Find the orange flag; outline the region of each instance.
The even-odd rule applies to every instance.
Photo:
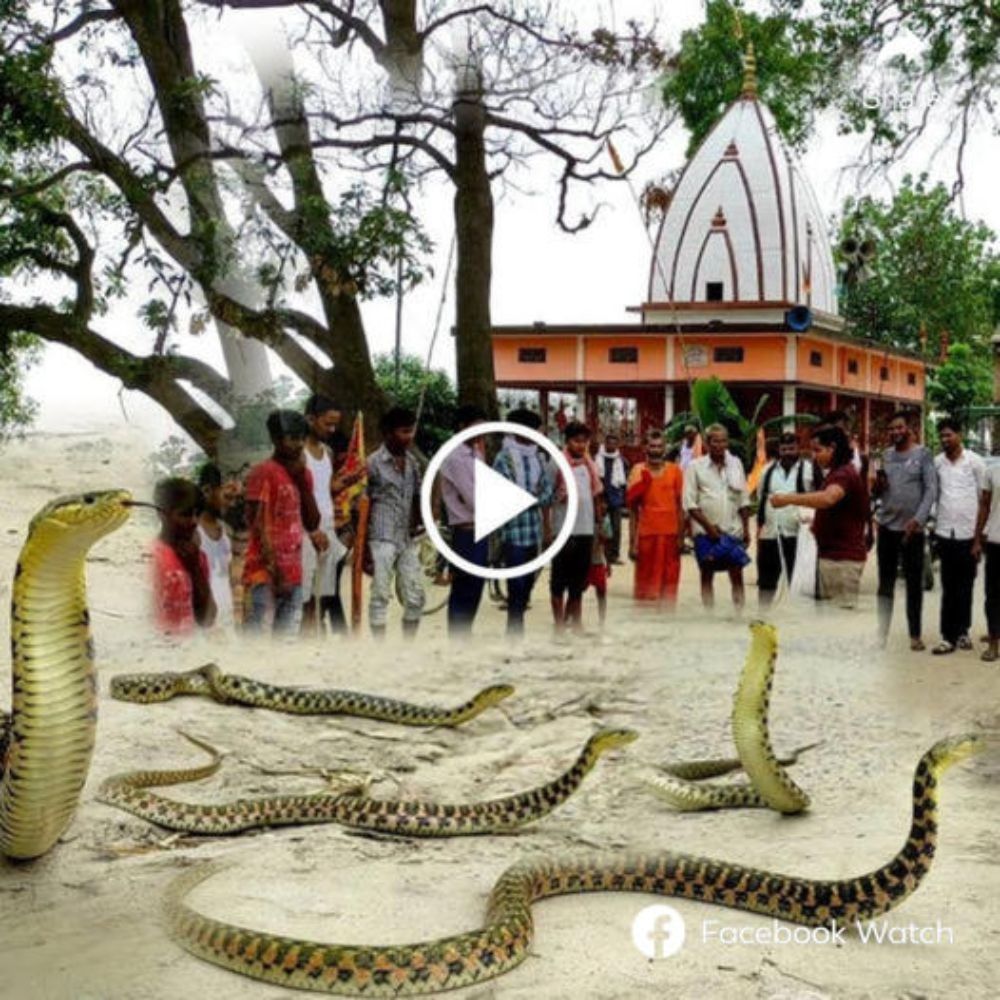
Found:
[[[747,488],[749,494],[755,492],[758,486],[765,466],[767,462],[765,433],[763,428],[758,428],[756,439],[756,454],[754,464],[747,478]]]
[[[365,490],[367,485],[365,472],[366,468],[366,460],[363,423],[363,415],[360,411],[356,416],[346,455],[339,471],[340,475],[363,473],[360,479],[340,492],[335,499],[335,517],[338,527],[350,521],[352,509],[357,499]]]

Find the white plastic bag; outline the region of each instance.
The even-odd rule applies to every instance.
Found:
[[[816,599],[817,561],[818,556],[816,540],[812,530],[811,518],[807,523],[800,523],[798,534],[794,569],[790,585],[790,594],[798,596],[803,596]]]

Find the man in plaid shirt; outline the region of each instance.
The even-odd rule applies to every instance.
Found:
[[[546,460],[535,443],[526,438],[508,434],[503,441],[503,445],[494,462],[494,470],[538,498],[538,504],[524,511],[504,524],[500,530],[503,548],[504,564],[508,567],[525,565],[551,543],[550,507],[553,499],[554,481]],[[522,634],[525,609],[529,602],[536,575],[532,573],[510,579],[508,583],[507,634]],[[506,421],[537,431],[542,424],[539,415],[526,409],[517,409],[508,414]]]

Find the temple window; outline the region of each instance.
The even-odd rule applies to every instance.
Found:
[[[713,353],[713,360],[718,363],[742,363],[744,359],[744,348],[741,346],[726,346],[724,347],[715,347]]]
[[[628,346],[626,347],[613,347],[609,349],[609,362],[615,364],[633,364],[638,362],[638,347]]]
[[[524,364],[545,364],[547,359],[547,349],[535,347],[523,347],[518,349],[518,362]]]
[[[852,358],[847,360],[847,373],[853,375],[857,375],[859,371],[859,365],[857,359]]]
[[[715,301],[723,301],[724,295],[724,282],[706,282],[706,301],[714,302]]]
[[[810,365],[816,367],[822,367],[823,362],[822,353],[819,351],[811,351],[809,361]]]
[[[910,371],[907,375],[907,384],[911,386],[916,386],[917,382],[916,373]]]
[[[889,381],[889,368],[883,365],[880,369],[880,380],[885,381]]]

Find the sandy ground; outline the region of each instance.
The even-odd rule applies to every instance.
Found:
[[[148,708],[102,699],[96,754],[77,818],[58,848],[33,865],[0,864],[0,997],[21,1000],[133,1000],[204,996],[261,1000],[292,994],[206,965],[175,947],[163,934],[159,912],[164,886],[187,864],[219,857],[233,866],[201,887],[192,900],[206,912],[252,926],[329,941],[403,943],[479,926],[490,885],[513,860],[583,848],[672,848],[813,877],[846,877],[882,864],[900,847],[908,827],[912,770],[921,752],[938,737],[996,723],[1000,670],[967,653],[941,659],[906,651],[901,604],[889,650],[874,648],[873,572],[866,573],[864,606],[853,614],[818,617],[810,606],[783,601],[772,616],[780,626],[781,650],[771,719],[778,749],[824,740],[794,771],[814,800],[809,814],[793,818],[753,811],[683,815],[672,812],[641,785],[658,760],[729,754],[728,711],[747,643],[747,625],[723,610],[708,620],[698,606],[691,563],[686,559],[681,611],[672,619],[638,613],[629,598],[630,571],[623,567],[614,577],[607,628],[599,632],[590,600],[586,636],[556,639],[551,634],[544,590],[538,592],[525,643],[513,647],[503,639],[501,612],[485,606],[473,642],[449,643],[438,613],[411,645],[367,640],[246,648],[234,642],[174,648],[152,636],[145,621],[146,572],[143,552],[155,525],[142,514],[93,551],[90,591],[102,694],[115,672],[182,668],[213,658],[225,667],[279,682],[350,688],[453,704],[492,681],[515,682],[516,696],[458,731],[404,729],[362,720],[293,717],[188,699]],[[532,957],[510,975],[456,995],[472,998],[896,998],[995,997],[1000,969],[999,762],[983,756],[946,774],[938,858],[923,887],[889,918],[892,924],[951,928],[951,944],[725,945],[702,939],[713,927],[769,927],[766,919],[684,901],[674,902],[688,926],[682,953],[653,963],[632,946],[632,918],[655,898],[618,894],[548,900],[536,908],[537,935]],[[174,733],[180,726],[232,750],[220,776],[177,793],[199,800],[318,787],[310,778],[264,776],[250,766],[348,768],[380,775],[375,792],[455,801],[485,798],[534,786],[566,767],[598,724],[634,727],[642,739],[604,759],[569,804],[517,836],[424,841],[373,839],[334,826],[288,829],[229,839],[175,839],[92,798],[102,777],[125,768],[182,765],[202,758]],[[89,487],[124,486],[149,491],[148,440],[120,432],[83,435],[38,435],[5,448],[0,529],[0,574],[5,596],[29,516],[52,496]],[[924,612],[929,626],[937,618],[937,592]]]

